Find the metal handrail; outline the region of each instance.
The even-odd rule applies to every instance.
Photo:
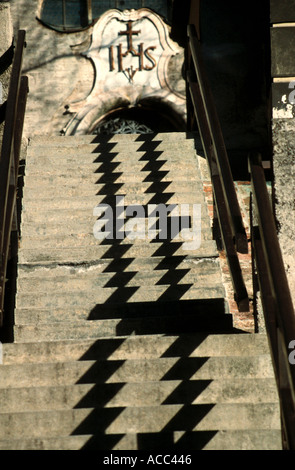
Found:
[[[251,184],[253,199],[254,220],[252,224],[252,244],[266,328],[268,335],[271,353],[280,401],[284,447],[291,450],[295,450],[295,365],[290,363],[289,358],[290,350],[288,351],[290,343],[295,340],[295,313],[277,233],[274,215],[271,206],[260,154],[249,155],[249,170],[251,177]]]
[[[188,25],[189,50],[192,58],[187,75],[187,82],[202,143],[205,155],[210,169],[213,192],[222,240],[231,276],[235,299],[240,311],[249,311],[249,300],[243,277],[237,252],[248,253],[248,242],[242,218],[232,175],[217,114],[211,92],[202,62],[199,42],[194,25]]]
[[[3,320],[4,298],[6,273],[9,251],[11,229],[15,215],[15,206],[18,176],[18,171],[22,133],[23,127],[27,93],[28,93],[28,78],[21,75],[23,52],[25,45],[25,31],[21,30],[18,33],[14,55],[7,101],[6,106],[5,120],[0,160],[0,261],[0,326],[3,326]]]

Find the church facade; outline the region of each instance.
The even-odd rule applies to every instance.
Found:
[[[14,25],[27,31],[27,47],[25,56],[24,73],[29,77],[30,91],[25,132],[29,135],[39,134],[70,135],[103,132],[111,130],[117,132],[139,132],[185,130],[186,120],[186,105],[184,73],[184,52],[182,47],[170,38],[171,24],[171,2],[163,0],[151,1],[128,1],[88,2],[60,0],[20,1],[11,4]]]

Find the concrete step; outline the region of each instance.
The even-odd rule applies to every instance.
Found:
[[[278,399],[277,387],[275,382],[272,378],[260,379],[250,379],[246,380],[239,378],[238,379],[212,380],[188,380],[184,383],[180,380],[167,380],[155,382],[135,383],[79,384],[60,386],[24,387],[0,389],[0,419],[3,412],[8,413],[36,411],[61,410],[85,408],[143,406],[154,406],[178,404],[239,403],[275,403]]]
[[[36,363],[46,363],[93,360],[120,360],[124,361],[132,359],[156,359],[160,357],[206,357],[242,357],[246,358],[258,356],[269,356],[269,348],[267,336],[263,334],[210,334],[198,333],[172,336],[164,335],[147,336],[141,335],[136,335],[106,338],[96,338],[92,340],[67,340],[51,342],[47,340],[43,342],[7,343],[2,344],[3,354],[3,365],[10,365]]]
[[[189,314],[184,314],[180,317],[172,314],[166,315],[161,315],[161,306],[160,304],[151,316],[147,315],[143,318],[137,317],[116,318],[106,319],[90,319],[96,317],[96,311],[89,310],[88,320],[74,321],[55,321],[50,323],[46,323],[46,318],[50,318],[53,308],[47,309],[46,314],[41,322],[34,324],[32,319],[35,315],[40,317],[40,312],[31,308],[31,321],[27,324],[18,324],[14,326],[14,342],[50,341],[91,339],[107,337],[134,335],[156,335],[160,334],[171,335],[195,332],[202,332],[210,330],[213,333],[229,333],[233,329],[232,316],[223,312],[219,312],[212,314],[199,313],[195,315]],[[84,312],[82,307],[74,310],[77,312]],[[79,315],[75,313],[77,319]],[[150,308],[151,304],[147,306]]]
[[[0,439],[15,438],[21,438],[57,437],[58,435],[89,434],[100,432],[106,434],[144,433],[181,430],[200,431],[221,429],[226,430],[268,429],[279,429],[279,405],[268,403],[259,405],[247,404],[234,404],[174,405],[167,405],[150,407],[114,408],[99,409],[95,408],[53,411],[13,413],[3,413],[1,417],[2,425],[0,429]]]
[[[0,450],[94,450],[94,451],[111,449],[115,451],[142,450],[152,451],[157,450],[161,452],[165,449],[182,450],[192,451],[192,449],[197,450],[282,450],[281,437],[281,430],[275,430],[261,429],[252,430],[239,430],[205,431],[187,432],[179,431],[171,432],[165,431],[158,433],[151,433],[107,435],[103,433],[79,435],[63,436],[55,438],[45,438],[39,437],[32,439],[26,438],[7,440],[0,440]]]
[[[0,388],[5,389],[11,388],[59,386],[78,384],[129,383],[139,383],[175,380],[203,380],[208,381],[242,379],[246,381],[250,379],[274,379],[273,367],[269,355],[261,355],[259,356],[249,356],[181,357],[168,357],[124,360],[84,360],[65,362],[22,363],[6,365],[1,368],[1,379]]]
[[[19,261],[21,264],[34,263],[49,263],[53,262],[60,263],[67,263],[71,262],[75,263],[84,262],[105,258],[109,259],[114,258],[136,258],[166,256],[194,256],[199,258],[204,257],[217,257],[216,242],[211,240],[206,240],[201,243],[201,245],[195,249],[193,244],[185,246],[182,242],[176,242],[158,243],[148,243],[140,244],[128,243],[120,245],[116,244],[92,246],[84,245],[81,241],[80,245],[67,248],[53,248],[49,251],[45,251],[41,248],[21,249],[19,252]]]

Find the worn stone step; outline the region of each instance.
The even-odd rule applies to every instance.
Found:
[[[38,165],[33,161],[29,160],[26,165],[25,176],[34,175],[62,175],[66,174],[70,177],[92,173],[97,175],[104,174],[107,176],[122,174],[142,173],[146,178],[149,174],[157,176],[157,174],[164,174],[176,176],[178,174],[187,175],[198,170],[198,164],[196,159],[186,159],[185,162],[169,161],[168,159],[160,161],[136,161],[124,160],[117,162],[110,161],[104,162],[91,162],[82,160],[75,165],[71,165],[66,161],[59,161],[57,165],[45,157],[42,161],[43,165]]]
[[[58,386],[78,384],[109,383],[139,383],[152,381],[175,380],[216,380],[235,379],[274,378],[273,368],[269,355],[261,356],[189,357],[169,357],[127,360],[109,360],[103,361],[85,360],[66,362],[12,364],[1,367],[1,379],[0,388],[6,389],[8,388],[29,387]]]
[[[113,207],[119,202],[116,195],[111,196],[101,195],[91,195],[84,197],[61,197],[57,199],[46,198],[46,194],[42,194],[42,197],[37,198],[30,198],[29,192],[26,192],[26,201],[22,201],[22,214],[32,211],[36,214],[40,212],[48,213],[49,211],[70,209],[75,210],[83,210],[87,209],[91,211],[99,204],[108,204]],[[129,193],[124,196],[124,205],[139,205],[146,206],[150,204],[164,204],[168,205],[173,204],[193,204],[204,203],[204,195],[201,189],[199,191],[180,193],[167,193],[153,195],[149,194],[135,194]]]
[[[130,222],[126,218],[124,225],[120,226],[121,221],[115,220],[111,231],[105,232],[104,227],[96,223],[96,219],[92,220],[92,226],[88,219],[79,219],[78,215],[75,217],[76,225],[71,217],[65,217],[64,220],[69,220],[69,227],[64,227],[62,223],[62,217],[53,218],[47,222],[43,220],[37,221],[30,217],[31,220],[21,233],[20,246],[23,249],[29,249],[33,247],[41,249],[63,248],[80,246],[81,248],[87,246],[97,246],[102,245],[110,247],[116,245],[122,246],[144,244],[153,245],[157,244],[157,247],[174,243],[186,243],[193,239],[193,235],[188,238],[190,234],[185,227],[177,233],[172,231],[170,221],[159,230],[159,222],[154,223],[137,219]],[[199,221],[195,221],[191,218],[197,229],[194,236],[197,243],[196,246],[205,243],[208,247],[212,242],[212,228],[208,222]]]
[[[78,166],[88,164],[93,165],[121,163],[126,166],[132,166],[133,164],[157,166],[166,162],[174,167],[178,163],[181,168],[185,169],[185,163],[194,165],[196,173],[199,173],[199,166],[202,158],[193,147],[193,145],[179,142],[178,145],[173,144],[152,148],[147,147],[144,145],[109,144],[105,145],[86,145],[58,147],[47,146],[35,147],[28,147],[27,150],[26,160],[24,162],[26,170],[33,166],[40,167],[44,164],[63,168],[65,165],[72,166]],[[74,149],[77,148],[77,153]]]
[[[81,214],[80,219],[78,211],[75,215],[67,214],[64,218],[60,215],[56,217],[48,215],[50,220],[46,220],[46,215],[41,218],[29,215],[24,222],[21,232],[21,247],[28,248],[35,246],[39,241],[43,248],[45,244],[52,247],[67,246],[104,245],[109,247],[117,245],[135,245],[139,244],[154,245],[157,249],[160,245],[168,245],[178,243],[187,243],[187,248],[194,249],[194,245],[189,242],[196,240],[195,248],[203,244],[207,247],[213,245],[211,223],[206,217],[199,218],[198,214],[189,217],[185,216],[171,220],[170,215],[167,219],[165,215],[155,219],[149,217],[145,219],[124,217],[120,219],[114,212],[108,214],[106,218],[99,219],[87,210],[88,214]]]
[[[166,257],[161,256],[148,258],[102,259],[87,263],[51,264],[18,264],[18,279],[29,277],[50,277],[57,278],[61,276],[65,276],[76,275],[97,277],[101,273],[139,272],[169,271],[173,271],[177,269],[183,269],[197,272],[207,270],[210,272],[220,269],[219,260],[217,257],[207,258],[198,258],[178,256]]]
[[[39,184],[43,182],[32,178],[30,184],[27,180],[23,192],[24,198],[35,199],[38,197],[45,198],[72,197],[90,195],[88,196],[103,195],[107,196],[116,195],[123,196],[127,194],[150,194],[152,196],[159,193],[175,193],[196,192],[203,191],[203,184],[200,182],[185,181],[175,182],[148,182],[118,183],[94,184],[96,183],[81,185],[81,179],[69,179],[66,185],[57,185],[55,179],[47,185]]]
[[[128,184],[140,183],[150,184],[155,183],[164,184],[162,183],[172,184],[185,183],[189,182],[193,185],[200,181],[193,172],[184,173],[175,171],[176,172],[159,172],[155,173],[147,172],[137,172],[133,173],[119,172],[109,174],[89,173],[83,173],[79,176],[76,172],[72,179],[70,174],[61,174],[59,173],[55,175],[50,174],[38,175],[40,174],[34,175],[33,174],[25,176],[25,186],[30,187],[35,186],[42,187],[44,191],[48,187],[67,186],[72,187],[73,184],[80,185],[90,185],[93,190],[93,186],[98,187],[104,184],[112,184],[128,186]]]
[[[88,300],[87,291],[79,291],[80,298],[70,290],[64,292],[64,299],[57,293],[59,289],[47,290],[47,297],[51,295],[58,298],[50,302],[44,299],[41,306],[36,306],[36,299],[28,294],[20,294],[17,298],[14,318],[16,325],[35,324],[58,322],[74,322],[68,327],[72,329],[80,321],[79,325],[87,325],[89,320],[108,320],[104,323],[98,325],[103,333],[103,327],[115,329],[119,324],[121,329],[131,328],[139,332],[149,332],[151,328],[157,334],[157,327],[162,332],[173,327],[175,332],[180,322],[182,330],[189,328],[183,321],[187,321],[194,329],[202,323],[208,324],[214,320],[225,320],[217,318],[228,311],[228,306],[223,297],[212,297],[218,290],[217,283],[213,290],[210,286],[202,291],[195,289],[190,293],[193,298],[185,299],[179,299],[173,291],[173,286],[167,289],[164,295],[155,303],[147,293],[145,300],[139,301],[130,295],[137,289],[121,288],[113,289],[113,293],[105,303],[95,303],[95,300]],[[44,297],[44,290],[35,292],[35,296]],[[189,287],[185,286],[175,291],[187,291]],[[99,294],[93,294],[94,290],[89,291],[89,298]],[[223,288],[219,282],[219,294],[224,292]],[[177,315],[183,322],[177,320]],[[171,320],[171,324],[167,326],[168,321]],[[111,323],[112,318],[117,320]],[[198,292],[200,297],[195,297]],[[82,298],[87,299],[82,303]],[[102,295],[108,295],[109,291]],[[125,302],[121,303],[123,298]]]
[[[142,224],[142,219],[153,222],[163,218],[164,222],[169,220],[180,219],[187,217],[200,219],[204,219],[204,224],[208,223],[209,218],[206,209],[204,196],[200,194],[195,196],[195,204],[185,202],[181,205],[161,203],[157,204],[153,203],[148,203],[144,205],[128,205],[125,200],[125,196],[116,196],[111,198],[97,197],[91,199],[97,203],[90,206],[91,200],[89,200],[87,208],[77,208],[76,210],[60,207],[53,209],[50,206],[50,201],[45,207],[39,206],[39,211],[36,207],[22,211],[22,222],[46,222],[48,223],[69,220],[73,221],[78,220],[84,221],[95,220],[106,212],[105,218],[110,217],[106,211],[109,207],[112,211],[110,215],[116,218],[124,219],[124,222],[134,218],[139,219]],[[101,204],[101,213],[97,210]],[[189,226],[186,222],[185,227]],[[190,225],[192,225],[192,219]]]
[[[186,255],[198,257],[198,258],[205,257],[217,256],[216,243],[212,240],[206,240],[199,244],[197,239],[195,245],[193,241],[186,245],[181,242],[153,243],[136,244],[132,243],[128,243],[120,245],[116,243],[115,244],[107,245],[90,246],[81,244],[70,248],[53,248],[49,251],[45,251],[41,248],[21,249],[19,252],[19,261],[21,264],[32,263],[43,263],[54,262],[58,263],[67,262],[73,262],[75,263],[105,258],[109,259],[114,258],[136,258],[166,256],[184,256]],[[193,249],[196,245],[198,247]]]
[[[103,433],[79,435],[63,436],[55,438],[47,438],[37,437],[32,439],[28,438],[5,440],[0,440],[0,450],[92,450],[96,451],[101,450],[105,451],[110,450],[120,451],[137,450],[158,451],[163,452],[163,449],[184,450],[191,451],[192,449],[197,450],[282,450],[281,437],[281,430],[255,429],[242,431],[238,430],[231,431],[227,430],[199,431],[194,432],[188,431],[184,432],[180,431],[170,432],[130,434],[131,433],[112,435],[107,435]]]
[[[199,313],[193,316],[192,314],[174,315],[161,315],[160,305],[157,305],[158,310],[154,309],[154,315],[148,316],[146,314],[144,318],[132,317],[120,318],[102,319],[90,320],[95,314],[89,311],[89,320],[73,321],[55,321],[47,324],[45,316],[42,322],[35,324],[31,322],[28,324],[18,324],[14,326],[14,342],[56,341],[70,339],[74,340],[85,339],[132,335],[153,335],[162,334],[171,335],[195,332],[202,332],[210,330],[213,333],[229,333],[233,329],[232,316],[223,312],[208,315]],[[31,309],[32,317],[39,314],[37,310]],[[52,313],[52,308],[46,310],[48,319]]]
[[[197,299],[207,299],[222,298],[224,295],[224,289],[221,283],[216,284],[214,279],[205,286],[193,285],[192,283],[184,284],[176,284],[150,285],[148,290],[145,285],[110,287],[95,287],[89,291],[86,286],[81,285],[81,289],[72,289],[65,292],[57,287],[53,290],[54,294],[54,299],[50,290],[46,291],[36,292],[31,289],[29,292],[23,291],[18,292],[16,296],[16,308],[25,308],[29,307],[36,308],[62,308],[67,306],[69,308],[83,305],[91,310],[98,304],[110,303],[112,299],[124,302],[144,302],[146,301],[155,302],[162,299],[167,301]]]
[[[78,142],[73,145],[63,146],[49,146],[45,143],[38,143],[38,145],[29,145],[27,151],[27,156],[48,155],[46,156],[54,155],[58,155],[61,157],[73,154],[77,155],[92,154],[90,153],[123,152],[130,153],[138,151],[151,153],[158,152],[172,151],[174,153],[186,151],[195,152],[195,144],[193,140],[179,140],[181,141],[174,140],[170,141],[169,139],[165,141],[142,142],[138,141],[128,142],[124,142],[120,140],[117,142],[100,142],[82,143]]]
[[[131,285],[139,285],[143,280],[147,285],[162,284],[180,284],[193,282],[200,286],[204,283],[207,283],[210,277],[219,283],[221,277],[221,270],[217,259],[200,259],[199,263],[190,262],[184,262],[177,266],[172,265],[171,269],[142,269],[133,271],[130,267],[125,271],[105,271],[102,266],[95,269],[97,267],[82,268],[56,266],[51,268],[23,269],[19,266],[18,275],[18,289],[28,290],[30,284],[37,289],[42,289],[43,282],[48,287],[61,285],[66,291],[72,286],[82,289],[83,285],[95,287],[102,286],[117,287]]]
[[[122,164],[129,167],[135,165],[143,167],[149,165],[155,168],[160,165],[168,164],[172,167],[177,165],[181,168],[185,168],[186,164],[194,166],[196,174],[200,175],[199,171],[199,167],[202,163],[201,157],[192,149],[177,149],[175,152],[173,148],[163,150],[147,151],[127,149],[118,151],[109,150],[111,151],[101,149],[100,151],[90,153],[91,149],[83,154],[76,154],[71,151],[65,151],[66,147],[64,149],[64,154],[60,156],[60,151],[56,153],[52,151],[48,155],[46,146],[31,155],[29,150],[25,165],[25,172],[33,167],[42,169],[42,167],[50,167],[54,166],[62,169],[66,166],[75,168],[87,164],[94,167],[91,171],[94,171],[99,165],[118,164]]]
[[[123,206],[117,205],[117,207],[98,207],[98,205],[88,209],[78,210],[61,209],[45,211],[45,210],[35,213],[31,210],[23,213],[22,220],[22,234],[27,233],[30,235],[30,229],[34,227],[39,228],[47,227],[63,229],[64,224],[68,232],[76,227],[79,228],[79,233],[87,228],[90,233],[93,233],[93,227],[97,220],[101,220],[96,224],[101,230],[105,225],[107,232],[117,230],[122,227],[122,231],[134,233],[150,230],[152,236],[152,231],[160,230],[165,233],[174,235],[173,229],[177,236],[180,231],[206,228],[211,227],[211,222],[206,212],[205,206],[200,204],[186,204],[182,207],[173,206],[169,209],[169,205],[158,207],[148,207],[130,208],[126,211]]]
[[[82,135],[78,134],[70,136],[57,136],[35,135],[29,138],[30,145],[38,145],[38,144],[55,146],[60,145],[74,145],[80,142],[87,143],[108,142],[106,143],[121,142],[148,142],[170,140],[183,140],[194,139],[198,135],[193,132],[158,132],[160,133],[136,134],[137,133],[129,134],[102,134],[92,135],[94,134]]]
[[[277,387],[275,381],[269,377],[265,379],[248,379],[202,380],[186,380],[183,384],[182,380],[167,380],[155,382],[134,383],[78,384],[63,386],[24,387],[0,389],[0,419],[3,412],[7,413],[35,411],[58,410],[85,408],[143,406],[155,406],[177,404],[238,403],[275,403],[278,399]]]
[[[119,287],[138,286],[143,285],[147,286],[162,285],[178,285],[185,284],[187,285],[194,284],[199,287],[203,287],[209,285],[221,283],[221,273],[217,265],[210,266],[208,262],[208,271],[197,269],[193,271],[186,269],[148,271],[135,271],[112,273],[101,273],[94,277],[91,271],[89,276],[87,272],[74,274],[69,272],[67,276],[63,276],[53,277],[52,275],[47,278],[44,272],[42,277],[33,275],[24,277],[19,279],[17,285],[19,291],[26,292],[34,290],[36,292],[44,292],[52,290],[65,292],[72,291],[77,291],[82,292],[94,290],[99,287]]]
[[[195,332],[197,333],[178,336],[158,335],[152,336],[136,335],[106,338],[96,338],[92,340],[67,340],[51,342],[47,340],[43,342],[11,343],[2,344],[3,352],[3,365],[10,365],[36,363],[45,363],[92,360],[120,360],[124,361],[132,359],[155,359],[159,357],[216,357],[221,356],[242,357],[269,356],[269,348],[267,336],[261,333],[257,334],[212,334]]]
[[[227,430],[264,429],[278,429],[280,420],[278,404],[267,403],[255,405],[251,404],[233,404],[173,405],[167,405],[151,407],[125,407],[97,409],[98,408],[53,411],[13,413],[3,413],[1,416],[0,439],[48,436],[52,437],[60,435],[89,434],[100,432],[107,434],[143,433],[152,432],[189,430],[189,431],[222,429]]]
[[[46,235],[40,235],[36,229],[31,237],[26,232],[20,241],[20,245],[21,249],[31,249],[33,246],[37,250],[47,251],[55,248],[66,249],[77,246],[86,247],[102,245],[110,247],[116,243],[115,240],[99,240],[94,237],[93,233],[70,233],[55,229],[50,230],[46,230]],[[154,244],[156,241],[161,242],[158,238],[159,236],[159,231],[157,231],[157,236],[152,239],[148,240],[148,229],[145,233],[141,232],[140,234],[134,231],[134,238],[125,238],[120,245],[128,245],[132,244],[137,245],[145,243]],[[212,232],[211,228],[202,228],[200,236],[200,244],[212,240]],[[184,238],[180,233],[174,240],[168,235],[166,240],[162,240],[163,243],[186,243]]]

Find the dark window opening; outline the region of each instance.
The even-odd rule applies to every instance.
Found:
[[[88,27],[104,13],[110,9],[117,9],[121,10],[130,9],[139,9],[145,7],[151,9],[161,16],[168,22],[171,20],[172,0],[43,0],[40,10],[38,18],[43,24],[59,32],[73,32],[82,30]]]

